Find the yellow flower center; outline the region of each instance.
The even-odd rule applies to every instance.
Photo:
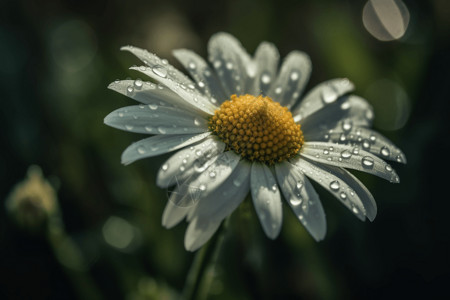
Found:
[[[227,148],[232,150],[251,161],[259,161],[270,165],[287,159],[298,153],[304,141],[302,132],[299,125],[294,122],[292,115],[288,108],[282,106],[268,97],[259,96],[257,97],[247,94],[242,96],[232,95],[230,100],[225,101],[209,120],[209,129],[221,139],[227,146]]]

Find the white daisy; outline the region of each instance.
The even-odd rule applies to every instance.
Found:
[[[193,252],[208,241],[225,218],[233,212],[250,192],[256,212],[266,235],[273,240],[278,236],[282,225],[282,197],[286,201],[300,221],[316,241],[322,240],[326,232],[325,214],[318,196],[309,180],[313,180],[330,192],[355,215],[362,220],[375,218],[377,210],[376,203],[368,190],[347,168],[374,174],[395,183],[400,182],[397,174],[383,159],[406,163],[405,155],[386,138],[370,129],[374,111],[364,99],[350,94],[354,86],[348,79],[333,79],[320,84],[300,98],[311,72],[310,58],[303,52],[293,51],[284,60],[278,70],[279,55],[275,45],[265,42],[260,44],[254,56],[250,56],[232,35],[217,32],[210,40],[208,46],[210,64],[191,51],[186,49],[174,50],[174,55],[189,72],[189,78],[166,61],[140,48],[128,46],[121,48],[136,55],[145,65],[130,68],[148,76],[158,83],[128,80],[114,81],[109,88],[139,101],[140,105],[121,108],[109,114],[105,119],[106,124],[119,129],[153,135],[131,145],[123,152],[122,163],[129,164],[139,159],[179,150],[162,165],[157,178],[157,185],[163,188],[176,184],[164,211],[162,225],[170,229],[185,218],[189,223],[185,236],[185,248]]]

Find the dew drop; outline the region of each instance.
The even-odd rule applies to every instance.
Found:
[[[369,138],[372,143],[376,141],[376,136],[375,135],[371,135],[370,138]]]
[[[129,131],[133,130],[134,126],[130,125],[125,125],[126,130],[130,130]]]
[[[267,73],[263,73],[261,77],[261,81],[262,83],[267,85],[268,84],[269,84],[271,80],[271,76]]]
[[[336,101],[336,100],[338,96],[332,87],[328,86],[325,86],[322,90],[321,96],[322,100],[325,104],[328,104],[333,102]]]
[[[296,184],[296,188],[299,192],[303,187],[303,182],[302,181],[298,181]]]
[[[156,75],[160,77],[165,78],[167,77],[167,72],[166,68],[162,67],[164,66],[157,65],[153,67],[152,70]]]
[[[366,139],[364,139],[362,143],[362,145],[363,149],[367,150],[370,149],[371,145],[369,141]]]
[[[124,118],[124,113],[123,112],[119,112],[118,115],[118,116],[122,118],[123,116]]]
[[[196,65],[192,60],[190,63],[189,61],[188,67],[189,69],[194,70],[195,70],[197,66]]]
[[[352,207],[352,212],[356,214],[359,214],[359,211],[357,207],[355,206]]]
[[[401,163],[403,161],[401,156],[399,155],[397,155],[396,160],[397,162]]]
[[[352,152],[354,155],[358,155],[359,153],[359,148],[357,147],[355,147]]]
[[[138,79],[137,78],[134,82],[134,85],[136,89],[141,89],[143,85],[143,84],[142,80]]]
[[[200,126],[201,125],[201,121],[197,118],[194,118],[194,123],[196,126]]]
[[[299,79],[299,73],[294,71],[294,73],[293,71],[290,75],[290,79],[293,81],[295,81]]]
[[[127,89],[127,93],[131,94],[135,91],[134,90],[133,86],[128,86]]]
[[[149,126],[146,126],[144,127],[147,132],[152,132],[153,130],[153,128]]]
[[[185,167],[184,166],[180,166],[179,169],[182,173],[183,172],[185,171]]]
[[[204,88],[205,87],[205,83],[203,81],[199,81],[198,84],[198,85],[200,88]]]
[[[271,189],[272,189],[273,192],[276,192],[278,189],[276,184],[272,185]]]
[[[167,171],[169,167],[170,166],[166,163],[167,164],[163,164],[161,168],[163,171]]]
[[[349,159],[352,155],[352,154],[349,150],[345,150],[341,152],[341,157],[345,159]]]
[[[147,153],[146,152],[145,148],[143,146],[139,146],[137,149],[137,152],[142,155],[143,154]]]
[[[289,201],[292,206],[297,206],[301,204],[302,203],[302,199],[300,198],[290,198],[290,200]]]
[[[390,151],[389,148],[388,148],[384,146],[383,146],[380,151],[381,155],[385,157],[388,157],[390,155]]]
[[[220,60],[215,60],[213,64],[216,69],[220,68],[222,64]],[[206,72],[205,73],[206,76],[209,76],[211,74],[207,75],[206,74]]]
[[[374,165],[374,161],[372,157],[366,156],[362,158],[362,163],[363,167],[370,168],[372,168]]]
[[[385,167],[386,171],[391,172],[393,169],[391,165],[387,164]]]
[[[158,105],[154,104],[149,104],[148,107],[152,110],[156,110],[158,107]]]
[[[340,194],[340,198],[343,200],[346,200],[347,198],[347,194],[345,192],[341,192]]]
[[[340,185],[338,181],[332,181],[330,184],[330,189],[334,191],[336,191],[340,189]]]
[[[328,155],[329,154],[329,150],[325,149],[323,150],[323,154]]]
[[[277,94],[281,94],[282,90],[282,88],[281,87],[277,87],[275,90],[276,95]]]
[[[211,171],[209,174],[209,177],[213,179],[216,178],[216,172],[215,171]]]
[[[349,132],[352,128],[353,124],[351,120],[346,120],[345,121],[344,120],[342,124],[342,128],[345,132]]]
[[[166,134],[167,133],[167,129],[164,127],[161,126],[157,127],[158,132],[161,134]]]
[[[206,185],[205,184],[201,184],[199,187],[199,188],[201,191],[205,191],[206,189]]]

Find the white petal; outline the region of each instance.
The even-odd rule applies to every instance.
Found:
[[[238,207],[248,194],[250,186],[250,176],[251,164],[243,160],[238,164],[231,175],[212,193],[201,201],[192,212],[192,216],[194,217],[218,220],[226,218],[229,215]]]
[[[207,137],[204,141],[185,149],[179,151],[169,158],[161,167],[157,176],[157,185],[160,187],[165,188],[176,183],[176,181],[183,182],[195,172],[200,173],[206,170],[218,157],[218,155],[224,151],[225,147],[224,143],[211,137]]]
[[[187,178],[184,182],[180,184],[176,190],[176,193],[172,193],[170,200],[174,203],[184,206],[201,201],[206,197],[214,193],[216,189],[225,181],[232,172],[238,163],[240,157],[232,151],[228,151],[219,155],[204,172],[200,173],[194,172],[191,178]]]
[[[344,119],[336,125],[336,127],[325,133],[307,134],[304,135],[306,140],[322,141],[331,143],[346,144],[352,145],[376,155],[384,159],[394,161],[401,163],[406,163],[406,155],[388,139],[375,131],[364,127],[354,126],[352,119]]]
[[[176,205],[171,201],[169,200],[166,205],[162,216],[162,224],[165,228],[169,229],[173,227],[178,224],[181,220],[183,220],[191,208],[192,207],[185,207]]]
[[[391,166],[379,158],[370,153],[353,146],[335,144],[320,142],[308,142],[303,145],[300,154],[302,156],[324,164],[347,168],[353,169],[369,173],[380,177],[395,183],[399,183],[399,178]]]
[[[231,35],[226,33],[215,33],[209,41],[208,46],[209,59],[216,71],[221,81],[226,95],[238,94],[243,94],[247,90],[247,86],[249,82],[249,77],[256,74],[249,74],[251,66],[251,59],[249,55],[238,40]]]
[[[186,103],[190,104],[193,108],[197,109],[199,113],[202,113],[206,115],[212,115],[217,107],[213,104],[212,104],[208,98],[200,93],[200,91],[196,90],[194,83],[185,84],[178,81],[172,75],[173,70],[177,70],[174,68],[161,65],[158,65],[154,67],[131,67],[130,69],[138,71],[160,82],[166,86],[182,98]],[[164,73],[164,76],[160,75]]]
[[[371,126],[374,114],[371,105],[363,98],[353,95],[346,95],[341,97],[336,101],[325,106],[306,117],[302,119],[302,115],[296,115],[294,118],[296,122],[300,122],[302,126],[302,130],[305,134],[305,138],[309,140],[314,140],[313,136],[322,135],[328,131],[336,128],[342,126],[344,121],[350,121],[353,126]]]
[[[345,94],[350,92],[354,89],[354,85],[348,79],[344,79],[333,79],[322,83],[313,88],[303,99],[300,103],[298,107],[293,112],[295,122],[301,119],[303,119],[307,117],[317,111],[330,104],[335,102],[338,98]]]
[[[216,220],[194,219],[190,222],[186,231],[185,236],[184,242],[186,250],[191,251],[195,251],[205,244],[218,229],[222,220],[218,221]]]
[[[185,101],[182,99],[175,93],[166,87],[162,85],[146,81],[142,81],[138,79],[136,80],[118,80],[111,83],[108,88],[131,98],[135,100],[144,104],[160,105],[175,106],[179,106],[180,103],[184,103],[186,107],[187,106]]]
[[[318,183],[325,188],[360,219],[364,222],[366,213],[365,208],[361,200],[354,190],[344,181],[340,177],[335,175],[324,168],[325,166],[312,162],[300,157],[292,160],[292,163],[299,167],[304,174]]]
[[[312,185],[302,172],[295,166],[287,162],[283,162],[275,165],[275,168],[278,182],[285,198],[297,217],[312,236],[317,241],[323,240],[326,233],[326,220],[323,208],[319,198]]]
[[[282,209],[281,196],[275,179],[269,168],[265,164],[253,162],[250,178],[251,188],[250,188],[255,209],[264,231],[269,238],[274,239],[279,235],[282,224]]]
[[[139,133],[156,134],[186,134],[199,133],[208,131],[208,121],[203,117],[197,116],[184,110],[178,108],[154,105],[142,105],[136,106],[129,106],[118,109],[110,113],[104,120],[105,124],[118,129]]]
[[[255,52],[254,61],[257,72],[250,94],[257,95],[263,94],[262,95],[266,96],[272,84],[276,78],[279,59],[279,54],[277,48],[271,43],[266,42],[262,42],[258,47]]]
[[[299,51],[292,51],[284,60],[279,73],[274,83],[269,90],[268,94],[273,100],[278,102],[283,106],[292,107],[296,102],[309,79],[311,71],[311,62],[307,54]]]
[[[137,160],[158,155],[176,150],[192,144],[201,140],[211,134],[210,132],[199,134],[175,135],[158,135],[147,138],[134,143],[129,146],[122,154],[121,160],[123,164],[127,165]]]
[[[231,96],[225,94],[221,85],[215,73],[203,59],[203,58],[191,51],[186,49],[179,49],[173,51],[174,56],[178,59],[189,72],[197,83],[197,89],[202,92],[209,97],[211,97],[211,103],[217,103],[215,102],[221,103],[226,100]]]
[[[322,169],[334,175],[339,178],[348,185],[348,187],[354,191],[359,198],[363,205],[365,209],[367,218],[371,221],[375,219],[377,212],[377,206],[375,201],[373,197],[367,188],[353,175],[345,169],[333,166],[325,165],[319,165]]]
[[[120,49],[129,51],[135,55],[144,62],[147,66],[133,67],[131,69],[138,71],[152,78],[165,85],[192,106],[198,109],[198,110],[207,114],[213,114],[216,107],[207,98],[200,94],[191,80],[181,72],[172,66],[166,61],[147,51],[136,47],[127,46]]]

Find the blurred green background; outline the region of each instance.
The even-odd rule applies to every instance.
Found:
[[[140,75],[127,68],[139,62],[129,54],[119,51],[120,46],[129,44],[149,49],[179,67],[171,55],[172,48],[190,48],[205,57],[207,40],[216,31],[227,31],[236,36],[251,54],[263,39],[275,43],[283,57],[291,50],[303,50],[312,57],[313,71],[308,89],[322,81],[336,77],[347,77],[357,85],[355,93],[366,98],[375,108],[375,128],[403,149],[408,159],[408,165],[395,165],[402,183],[394,185],[377,178],[358,174],[377,200],[379,211],[374,223],[362,223],[322,189],[318,188],[327,215],[328,229],[326,240],[315,243],[285,205],[285,219],[280,237],[273,242],[265,237],[248,200],[232,215],[216,267],[208,273],[210,280],[208,299],[350,299],[433,298],[445,291],[449,276],[448,167],[449,163],[450,0],[404,1],[409,11],[409,25],[405,35],[397,41],[382,42],[370,34],[363,25],[362,14],[366,1],[224,1],[138,0],[62,1],[0,0],[0,95],[2,106],[0,113],[1,142],[0,155],[0,299],[176,299],[181,291],[194,255],[183,248],[184,223],[168,231],[161,227],[161,216],[168,192],[155,186],[156,170],[169,155],[140,161],[126,167],[120,164],[121,151],[142,135],[118,131],[103,125],[103,118],[115,108],[135,104],[132,100],[107,89],[107,85],[116,79],[135,78]],[[38,165],[55,191],[60,212],[42,213],[40,198],[56,201],[50,187],[38,180],[44,188],[23,197],[24,204],[8,212],[6,205],[14,186],[25,178],[30,165]],[[39,179],[39,172],[35,167],[31,172]]]

